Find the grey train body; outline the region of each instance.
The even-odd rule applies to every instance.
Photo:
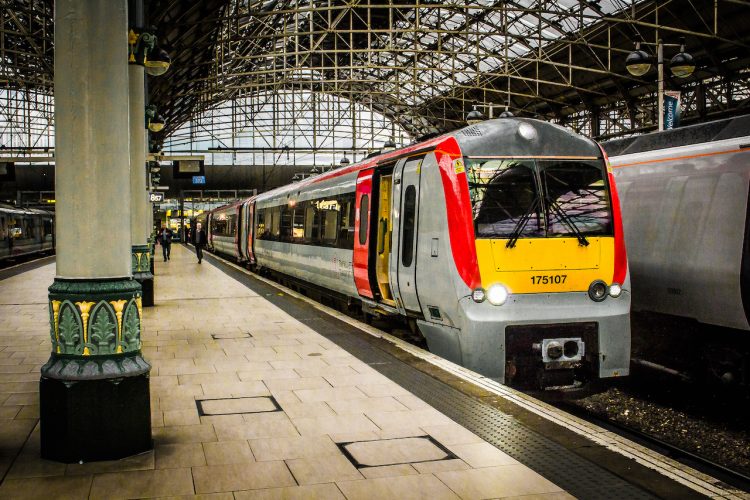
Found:
[[[474,302],[470,288],[456,266],[457,256],[452,245],[444,183],[435,146],[421,148],[418,144],[384,159],[364,160],[365,167],[345,169],[273,190],[227,207],[220,208],[208,215],[207,222],[211,228],[217,216],[239,219],[238,234],[209,235],[209,246],[261,270],[271,270],[361,302],[365,311],[401,316],[417,324],[431,351],[450,360],[501,381],[505,378],[506,341],[505,331],[508,326],[596,323],[599,327],[590,348],[599,350],[595,377],[627,376],[629,370],[630,328],[629,318],[630,286],[627,277],[622,284],[623,293],[620,298],[594,303],[585,292],[516,295],[504,307]],[[328,245],[295,243],[301,232],[285,241],[284,234],[279,237],[274,207],[293,207],[339,199],[341,223],[348,196],[355,201],[362,176],[372,169],[375,176],[391,177],[391,250],[387,270],[393,305],[386,305],[362,294],[356,279],[356,244],[349,247],[338,243],[361,222],[359,210],[349,225],[341,224],[337,241]],[[510,119],[485,122],[464,133],[460,131],[443,136],[442,140],[455,140],[463,155],[537,156],[562,155],[582,155],[602,159],[602,154],[597,145],[560,127],[534,120]],[[413,255],[405,256],[409,251],[404,242],[405,194],[408,186],[415,194]],[[539,131],[535,141],[518,140],[518,129],[530,125]],[[371,243],[378,213],[372,212],[369,230]],[[291,231],[306,231],[292,214]]]
[[[53,251],[55,247],[54,232],[54,214],[45,210],[18,208],[0,204],[0,261],[10,258],[39,253],[44,253]]]
[[[620,194],[633,287],[633,309],[691,318],[703,323],[743,330],[749,330],[750,258],[748,216],[748,195],[750,188],[750,116],[704,124],[636,138],[613,141],[604,145],[610,156]]]

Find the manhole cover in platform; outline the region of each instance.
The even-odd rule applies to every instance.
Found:
[[[198,410],[200,416],[211,416],[241,414],[263,413],[281,411],[280,407],[274,398],[270,396],[264,397],[247,397],[197,400],[196,403]]]
[[[414,463],[453,459],[457,457],[442,445],[429,436],[344,443],[338,444],[342,451],[357,468]]]
[[[227,332],[223,333],[219,333],[211,334],[211,337],[215,340],[238,339],[243,339],[252,338],[252,334],[245,332]]]

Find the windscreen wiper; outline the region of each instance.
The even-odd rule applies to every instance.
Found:
[[[540,196],[536,196],[531,204],[518,221],[510,235],[510,238],[506,244],[506,248],[514,248],[518,239],[532,216],[532,214],[536,212],[537,208],[540,204],[541,200]]]
[[[573,221],[555,201],[548,197],[546,200],[549,206],[558,217],[564,225],[566,225],[569,229],[577,238],[580,246],[588,246],[589,244],[588,240],[582,233]]]

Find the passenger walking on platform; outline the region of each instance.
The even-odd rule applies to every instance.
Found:
[[[203,248],[206,244],[207,240],[207,236],[206,232],[202,228],[202,223],[198,222],[195,229],[193,237],[193,243],[195,246],[199,264],[201,263],[203,254]]]
[[[163,252],[164,262],[170,260],[171,246],[172,239],[173,237],[173,233],[171,229],[165,226],[163,226],[159,235],[159,241],[162,246]]]

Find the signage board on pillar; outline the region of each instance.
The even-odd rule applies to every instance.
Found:
[[[164,201],[165,193],[161,192],[150,192],[149,195],[149,201],[153,203],[159,203]]]
[[[681,91],[666,91],[664,97],[664,129],[666,130],[679,127],[680,113],[680,109]]]

